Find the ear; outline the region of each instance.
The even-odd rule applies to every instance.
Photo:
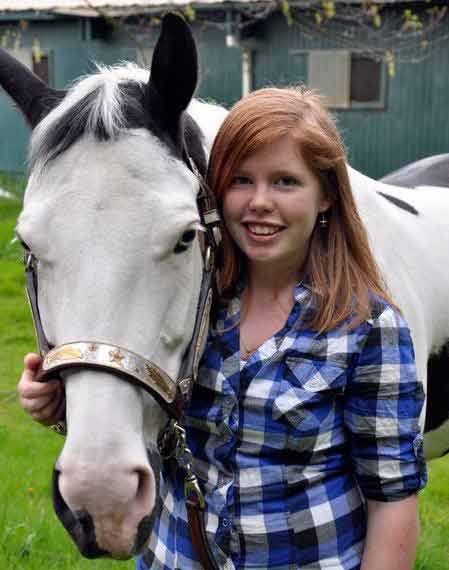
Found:
[[[169,13],[163,18],[161,33],[154,50],[150,79],[146,89],[146,100],[148,108],[152,115],[158,114],[157,120],[168,128],[178,124],[181,114],[187,107],[195,91],[198,77],[198,62],[196,46],[191,30],[183,18],[173,13]]]
[[[4,50],[0,48],[0,84],[17,104],[27,120],[32,129],[39,123],[39,122],[66,94],[62,91],[57,91],[50,88],[27,68],[21,63]]]

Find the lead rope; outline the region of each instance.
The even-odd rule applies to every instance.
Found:
[[[162,458],[167,464],[173,460],[176,466],[183,471],[184,479],[184,494],[188,519],[189,530],[193,546],[202,566],[206,570],[220,570],[215,560],[208,541],[204,521],[205,499],[200,487],[198,479],[193,470],[192,463],[193,457],[186,441],[186,431],[176,420],[172,419],[158,441],[158,447]]]

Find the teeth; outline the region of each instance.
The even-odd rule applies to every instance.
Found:
[[[280,228],[271,226],[262,225],[248,224],[248,229],[253,233],[259,235],[271,235],[278,232]]]

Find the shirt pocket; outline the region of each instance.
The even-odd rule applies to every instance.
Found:
[[[343,394],[346,381],[346,368],[334,362],[313,360],[300,357],[287,357],[285,361],[285,369],[279,387],[279,391],[273,403],[273,419],[286,421],[294,428],[302,431],[313,432],[319,431],[326,427],[326,420],[335,409],[338,396]]]

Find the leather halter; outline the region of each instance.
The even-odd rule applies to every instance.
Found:
[[[184,472],[184,487],[189,526],[193,545],[201,563],[206,570],[219,570],[207,540],[203,514],[205,503],[199,484],[191,466],[191,453],[186,444],[185,431],[182,427],[184,412],[190,401],[193,385],[197,378],[199,362],[206,338],[212,301],[212,292],[215,269],[215,252],[221,240],[220,218],[215,198],[193,160],[184,149],[183,160],[198,180],[200,188],[197,198],[198,208],[202,224],[206,230],[203,251],[203,273],[193,335],[184,357],[178,379],[174,380],[157,365],[132,351],[116,345],[92,340],[80,340],[53,347],[49,342],[43,329],[38,303],[37,259],[24,244],[24,256],[26,291],[31,311],[38,347],[44,360],[35,380],[42,382],[49,381],[62,370],[80,368],[103,370],[122,377],[127,381],[137,385],[151,394],[165,410],[171,419],[160,435],[158,443],[161,456],[166,460],[174,460]],[[65,425],[61,422],[51,427],[57,432],[65,434]]]

